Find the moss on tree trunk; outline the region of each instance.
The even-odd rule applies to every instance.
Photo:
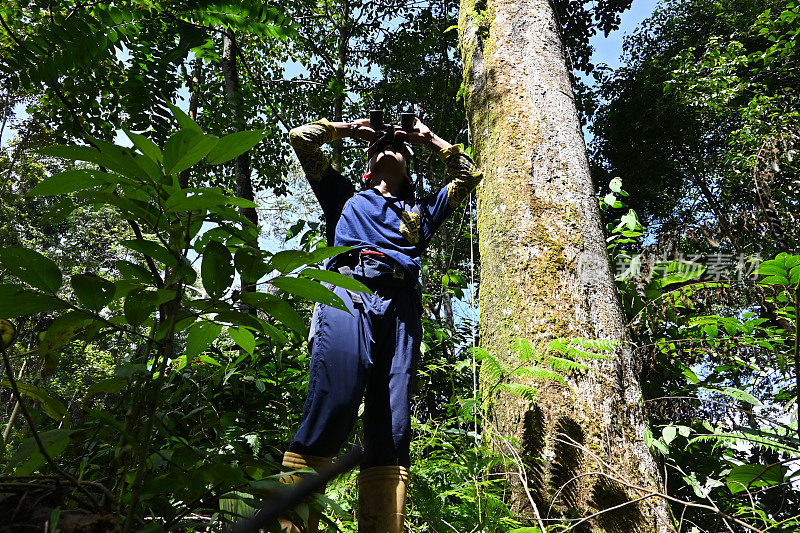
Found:
[[[554,509],[566,513],[576,510],[585,515],[641,497],[645,494],[593,473],[599,471],[654,490],[660,483],[656,465],[642,438],[645,425],[640,405],[641,393],[636,366],[608,262],[596,198],[563,51],[550,3],[546,0],[462,0],[459,27],[465,82],[465,99],[476,159],[486,175],[478,193],[478,227],[482,262],[480,294],[480,335],[482,347],[513,365],[512,341],[520,337],[531,339],[542,350],[552,338],[575,337],[614,339],[622,342],[611,361],[592,361],[593,371],[568,375],[568,386],[540,384],[536,407],[529,410],[526,401],[504,394],[493,400],[493,416],[500,432],[517,438],[528,468],[529,486],[543,516],[560,488]],[[602,515],[592,521],[593,527],[608,531],[672,531],[668,510],[661,499],[651,498]],[[513,493],[515,509],[524,512],[530,503],[519,486]],[[592,454],[612,467],[603,466]]]

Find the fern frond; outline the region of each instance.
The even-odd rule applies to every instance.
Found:
[[[608,360],[612,359],[610,356],[603,354],[588,351],[581,348],[569,347],[566,356],[576,359]]]
[[[525,367],[521,367],[513,371],[510,377],[518,379],[529,379],[539,381],[556,381],[562,383],[566,383],[564,377],[558,373],[546,368],[533,366],[529,366]]]
[[[689,440],[687,447],[696,442],[715,442],[726,445],[731,446],[750,445],[748,446],[756,445],[777,452],[787,452],[797,454],[798,450],[796,447],[787,446],[774,440],[754,435],[749,435],[739,432],[734,432],[730,433],[720,433],[700,435]]]
[[[531,401],[535,400],[537,396],[537,392],[535,387],[530,386],[519,383],[509,383],[501,386],[502,389],[508,392],[517,396],[525,399]]]
[[[536,357],[537,354],[532,342],[530,340],[523,338],[517,338],[513,344],[513,350],[519,354],[521,360],[530,360]]]
[[[589,370],[590,367],[572,360],[555,356],[549,356],[548,363],[556,372],[567,372]]]
[[[481,362],[481,371],[489,378],[493,381],[500,381],[508,372],[507,367],[496,357],[487,351],[481,348],[474,348],[473,352],[477,360]]]
[[[614,351],[617,346],[622,342],[614,339],[591,339],[578,337],[571,340],[569,347],[574,349],[576,345],[587,350],[600,351]]]

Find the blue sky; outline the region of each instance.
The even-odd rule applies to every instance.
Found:
[[[630,9],[622,14],[620,29],[609,34],[607,38],[597,34],[590,42],[595,49],[592,59],[595,64],[604,63],[613,68],[621,66],[620,57],[622,53],[622,48],[623,38],[625,34],[633,32],[637,26],[651,14],[658,3],[653,0],[634,0]]]

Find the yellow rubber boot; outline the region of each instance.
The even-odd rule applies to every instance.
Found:
[[[358,476],[359,507],[358,522],[358,533],[401,533],[404,527],[406,494],[409,481],[409,471],[403,466],[380,466],[365,469]]]
[[[285,452],[282,464],[287,470],[297,470],[310,468],[318,470],[331,462],[330,458],[307,455],[290,452]],[[316,511],[310,511],[308,519],[308,523],[306,529],[302,530],[290,520],[283,518],[279,519],[281,526],[281,531],[288,533],[318,533],[320,516]],[[303,476],[295,474],[288,476],[282,476],[281,482],[287,484],[294,484],[299,482]]]

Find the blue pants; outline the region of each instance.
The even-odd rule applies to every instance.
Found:
[[[361,467],[396,465],[410,467],[410,402],[416,376],[416,369],[421,337],[421,326],[416,294],[411,288],[371,286],[374,294],[358,293],[354,295],[338,286],[332,289],[346,304],[352,315],[330,306],[320,305],[317,314],[316,333],[312,347],[308,396],[304,408],[304,418],[288,449],[293,452],[328,457],[336,455],[355,423],[362,396],[365,406],[363,419],[365,452]]]

